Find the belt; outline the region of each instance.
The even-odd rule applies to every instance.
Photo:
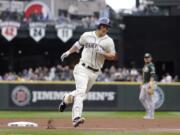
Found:
[[[82,66],[86,67],[88,69],[93,71],[94,72],[98,72],[99,70],[100,69],[96,69],[89,66],[84,63],[82,63]]]

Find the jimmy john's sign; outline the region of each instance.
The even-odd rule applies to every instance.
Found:
[[[41,86],[40,84],[38,85],[19,85],[15,86],[11,85],[9,97],[10,97],[9,105],[12,107],[23,108],[34,108],[39,109],[39,106],[41,106],[41,108],[52,108],[57,107],[63,98],[64,94],[70,92],[73,88],[72,87],[74,86],[64,85],[58,85],[52,86],[54,85],[48,85],[48,87]],[[115,90],[107,89],[109,90],[104,90],[96,91],[98,90],[93,90],[88,93],[86,97],[85,104],[89,104],[87,105],[90,106],[95,107],[93,106],[103,107],[112,106],[116,104],[117,96],[117,91]],[[68,90],[66,89],[70,90],[70,91],[66,91]]]

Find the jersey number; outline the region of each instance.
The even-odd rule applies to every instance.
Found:
[[[35,27],[33,35],[34,37],[39,36],[43,35],[42,34],[42,29],[36,28]]]
[[[69,35],[69,29],[63,29],[62,32],[62,37],[68,37]]]
[[[7,27],[5,31],[5,34],[9,36],[13,36],[14,32],[14,28],[12,27]]]

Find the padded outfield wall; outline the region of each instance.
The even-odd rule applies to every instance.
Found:
[[[33,82],[0,82],[0,92],[1,90],[0,99],[1,99],[0,106],[0,110],[57,110],[59,104],[63,97],[65,93],[75,89],[74,82],[39,82],[41,81],[36,82],[32,81]],[[138,98],[139,96],[139,91],[140,83],[119,82],[115,82],[109,83],[98,82],[92,89],[88,94],[86,99],[84,103],[84,110],[99,111],[105,110],[108,111],[137,111],[144,110],[140,103]],[[179,99],[180,91],[180,83],[173,83],[171,84],[158,84],[158,88],[155,93],[154,100],[159,111],[180,111],[180,97]]]

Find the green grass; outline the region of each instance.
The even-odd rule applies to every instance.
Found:
[[[151,132],[150,133],[144,132],[127,132],[129,131],[125,132],[109,131],[104,132],[106,131],[80,131],[76,130],[72,131],[56,130],[35,130],[29,129],[31,130],[27,129],[22,130],[14,129],[3,129],[1,130],[0,131],[0,135],[180,135],[180,133],[167,133],[163,132],[161,133],[157,132],[159,133]]]
[[[0,111],[0,118],[66,118],[71,117],[71,113],[70,111],[61,113],[60,112],[38,111]],[[100,118],[104,117],[109,118],[116,117],[121,118],[121,117],[125,118],[138,117],[142,117],[144,114],[144,112],[85,112],[82,114],[86,117],[88,117],[92,118],[92,117],[96,118],[96,117]],[[180,117],[180,112],[156,112],[156,117]]]

